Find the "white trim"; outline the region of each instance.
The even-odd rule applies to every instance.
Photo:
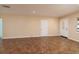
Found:
[[[79,42],[79,40],[73,40],[73,38],[69,38],[68,36],[68,39],[78,42]]]
[[[47,37],[45,36],[25,36],[23,37],[3,37],[3,39],[7,39],[18,38],[24,38],[35,37]],[[47,35],[50,36],[60,36],[58,35]]]
[[[23,37],[3,37],[3,39],[7,39],[14,38],[23,38],[28,37],[26,38],[31,37],[41,37],[39,36],[25,36]]]

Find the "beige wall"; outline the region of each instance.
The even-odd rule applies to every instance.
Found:
[[[58,36],[59,34],[59,30],[58,32],[59,24],[58,26],[59,20],[57,18],[45,17],[38,16],[40,17],[36,16],[27,16],[13,15],[2,15],[3,21],[3,30],[4,28],[3,33],[3,38],[16,38],[29,37],[36,37],[40,36],[40,21],[44,19],[47,20],[48,20],[48,36]]]
[[[3,19],[3,38],[18,38],[22,37],[20,38],[25,37],[39,37],[40,35],[40,21],[45,19],[46,21],[47,19],[49,24],[48,25],[48,36],[58,36],[59,34],[59,20],[57,18],[48,17],[44,17],[38,16],[40,17],[36,16],[27,16],[23,15],[25,16],[17,15],[1,15]],[[69,23],[69,37],[68,35],[69,39],[71,39],[77,41],[79,41],[79,34],[76,30],[76,24],[77,22],[76,18],[79,17],[79,12],[71,15],[69,15],[64,17],[60,19],[61,20],[68,19]]]
[[[69,23],[69,39],[76,40],[74,41],[79,41],[79,32],[76,31],[77,19],[78,17],[79,19],[79,12],[76,13],[71,15],[66,16],[60,19],[63,20],[68,19]]]

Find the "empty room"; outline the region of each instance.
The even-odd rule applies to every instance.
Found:
[[[0,4],[0,53],[3,54],[78,54],[79,52],[79,5],[77,4]]]

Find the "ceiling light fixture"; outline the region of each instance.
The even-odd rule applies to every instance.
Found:
[[[33,10],[33,14],[37,13],[35,12],[37,11]]]

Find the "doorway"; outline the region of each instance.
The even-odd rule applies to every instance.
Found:
[[[60,35],[68,38],[69,32],[69,28],[68,19],[61,19],[60,22]]]

